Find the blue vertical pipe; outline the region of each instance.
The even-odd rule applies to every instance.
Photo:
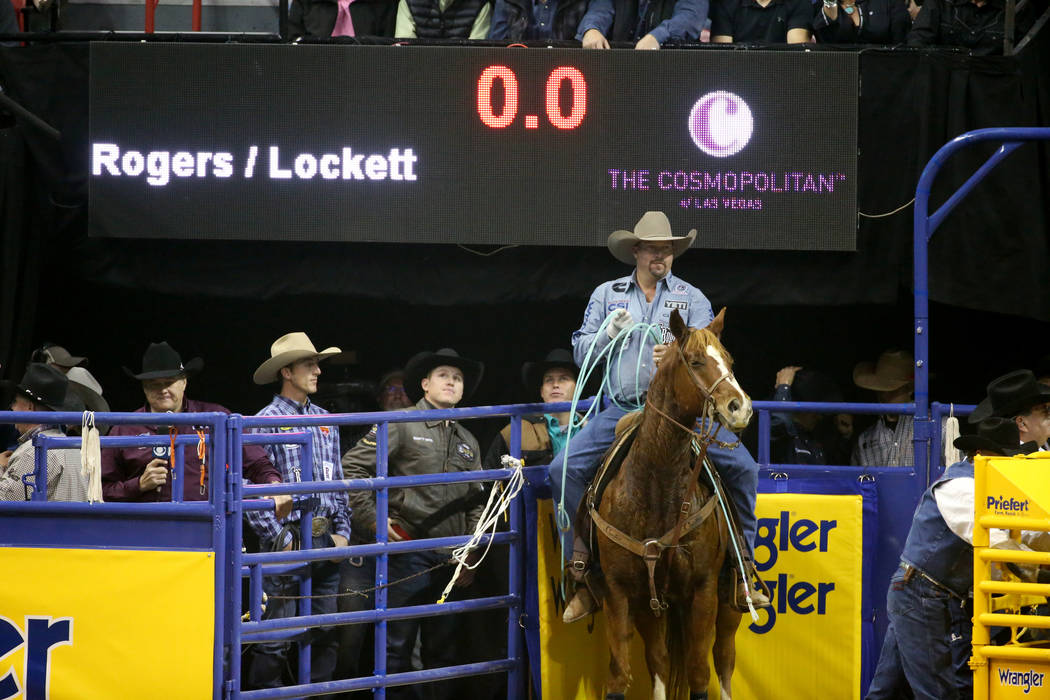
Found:
[[[173,450],[173,454],[169,455],[173,465],[172,471],[171,498],[171,502],[183,502],[184,500],[185,459],[185,446],[176,444]]]
[[[768,468],[771,460],[770,431],[771,433],[771,420],[770,411],[761,408],[758,413],[758,464],[760,468]]]
[[[380,620],[375,623],[374,675],[380,678],[387,676],[387,620]],[[388,542],[388,489],[385,485],[376,491],[376,542],[385,544]],[[388,556],[385,552],[376,556],[375,569],[375,584],[377,588],[374,597],[376,610],[385,610],[387,606],[387,590],[384,586],[388,578]],[[376,475],[380,480],[388,476],[388,439],[389,423],[383,422],[378,424],[376,439]],[[374,692],[376,700],[386,700],[386,686],[379,686]]]
[[[262,620],[262,565],[257,564],[250,566],[249,591],[249,619],[253,621]]]
[[[241,465],[239,452],[230,448],[230,436],[235,424],[239,435],[239,422],[218,416],[210,421],[211,463],[217,466],[210,481],[209,499],[213,512],[213,545],[215,560],[215,608],[216,612],[213,668],[214,686],[213,698],[220,700],[223,696],[224,651],[228,650],[232,675],[233,658],[237,658],[238,670],[231,678],[239,682],[240,572],[241,539],[239,498]],[[227,481],[225,468],[229,462],[229,481]]]
[[[223,510],[228,520],[231,533],[230,561],[227,570],[229,574],[229,604],[226,614],[229,678],[232,687],[230,697],[234,700],[240,697],[241,683],[241,623],[240,618],[241,602],[241,551],[243,539],[243,527],[241,505],[243,497],[242,466],[243,451],[242,446],[242,416],[234,414],[227,419],[227,434],[228,456],[223,453],[222,441],[215,439],[214,465],[228,466],[230,493],[229,507]],[[214,504],[216,491],[214,474],[217,469],[213,471],[212,488]]]
[[[925,466],[924,483],[916,485],[925,488],[929,481],[930,472],[929,435],[929,335],[928,242],[930,234],[928,210],[932,182],[941,165],[937,159],[938,152],[924,169],[916,188],[913,227],[913,297],[914,301],[913,320],[915,370],[914,375],[914,398],[915,408],[913,428],[913,455],[916,474],[921,474]]]
[[[523,697],[525,673],[524,664],[524,657],[521,651],[521,643],[522,631],[519,624],[521,618],[523,593],[522,567],[525,550],[523,539],[524,527],[522,500],[523,496],[519,494],[510,504],[510,528],[517,536],[509,543],[508,569],[509,593],[515,597],[515,602],[508,608],[507,629],[507,649],[508,659],[514,662],[514,666],[508,671],[507,682],[507,699],[512,700]],[[521,458],[521,431],[522,417],[514,414],[511,418],[510,455],[516,458]]]
[[[312,647],[310,634],[306,634],[298,646],[298,676],[300,684],[311,683],[311,661]],[[298,605],[299,615],[312,615],[312,577],[313,567],[308,563],[303,570],[299,588],[299,595],[303,596]],[[313,549],[312,536],[313,507],[308,507],[300,511],[300,550]],[[307,475],[307,480],[316,480],[313,462],[313,446],[312,433],[308,433],[309,439],[300,445],[300,473]]]
[[[42,435],[38,434],[33,437],[34,453],[34,482],[33,489],[30,495],[30,501],[47,501],[47,448],[41,444]]]

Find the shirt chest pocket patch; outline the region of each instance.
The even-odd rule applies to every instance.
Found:
[[[475,457],[475,453],[472,447],[468,444],[464,442],[459,442],[456,446],[455,451],[458,456],[467,463],[473,463]]]

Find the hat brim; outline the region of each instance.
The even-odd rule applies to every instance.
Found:
[[[464,375],[464,389],[461,402],[466,401],[476,390],[482,378],[484,367],[483,363],[463,357],[454,357],[432,353],[428,353],[415,356],[405,369],[404,389],[411,402],[416,403],[423,397],[422,380],[427,377],[434,368],[441,366],[451,366],[460,369]]]
[[[615,258],[627,264],[635,265],[635,260],[632,250],[634,245],[639,243],[662,242],[672,242],[673,256],[678,259],[693,243],[697,234],[697,229],[692,229],[686,236],[672,236],[641,238],[631,231],[623,230],[616,230],[609,237],[607,243],[608,248]]]
[[[79,398],[86,410],[97,412],[109,412],[110,408],[107,401],[99,394],[90,388],[78,382],[70,381],[68,385],[67,402],[69,398],[69,393],[72,393]]]
[[[188,377],[198,373],[203,369],[203,361],[200,357],[196,357],[185,363],[182,369],[168,369],[136,374],[127,367],[123,367],[124,372],[131,378],[142,381],[152,379],[175,377],[184,376]]]
[[[870,361],[863,361],[856,365],[853,372],[853,380],[855,385],[863,389],[874,391],[893,391],[901,388],[910,383],[911,379],[892,378],[881,376],[876,372],[875,363]]]
[[[1005,418],[1011,418],[1024,412],[1034,406],[1043,403],[1050,403],[1050,386],[1040,384],[1037,393],[1031,394],[1011,403],[1005,404],[997,414],[990,399],[986,397],[977,405],[974,411],[968,418],[968,423],[975,424],[993,416]]]
[[[527,390],[533,393],[539,391],[545,374],[549,369],[560,368],[568,369],[572,374],[576,381],[579,377],[579,368],[572,363],[552,361],[542,361],[540,362],[526,362],[522,368],[522,377],[523,383]]]
[[[1037,450],[1039,446],[1033,441],[1023,443],[1014,448],[1004,446],[986,437],[978,435],[965,435],[955,439],[953,443],[954,447],[964,452],[970,452],[980,450],[997,453],[1008,457],[1023,454],[1028,454]]]
[[[21,395],[37,405],[46,408],[51,411],[76,410],[78,409],[67,409],[65,404],[57,406],[47,401],[42,397],[29,389],[12,380],[0,380],[0,391],[7,392],[12,392]],[[69,394],[67,389],[67,403]]]
[[[280,369],[302,359],[316,357],[319,362],[342,353],[338,347],[330,347],[320,352],[314,352],[307,350],[290,350],[272,357],[264,362],[258,367],[253,376],[253,382],[261,386],[278,381]]]

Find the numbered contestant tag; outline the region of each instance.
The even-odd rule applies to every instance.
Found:
[[[334,468],[333,470],[333,463],[329,461],[324,461],[322,467],[323,465],[323,476],[324,480],[331,480],[333,477]]]

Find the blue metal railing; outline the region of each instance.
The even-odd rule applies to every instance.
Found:
[[[508,594],[500,596],[387,609],[388,556],[465,545],[470,536],[431,538],[389,543],[387,535],[389,489],[435,484],[507,480],[513,473],[509,469],[483,470],[452,474],[389,476],[387,446],[389,423],[500,417],[511,418],[510,450],[513,457],[521,457],[521,416],[571,410],[570,402],[555,404],[527,404],[423,411],[259,417],[231,416],[233,502],[244,509],[266,508],[265,501],[243,501],[243,497],[282,494],[314,494],[326,491],[370,490],[376,492],[376,543],[314,550],[241,554],[239,546],[232,549],[230,569],[237,575],[249,577],[249,621],[241,623],[238,617],[231,617],[226,639],[232,651],[240,648],[241,642],[282,641],[295,638],[305,626],[371,623],[375,624],[374,676],[305,684],[310,675],[309,645],[300,643],[298,665],[300,684],[283,688],[240,692],[235,686],[231,696],[248,700],[293,697],[314,693],[374,689],[377,699],[385,699],[385,687],[506,671],[508,698],[524,698],[526,677],[520,621],[523,598],[523,509],[520,496],[510,503],[510,531],[485,536],[483,541],[509,546]],[[376,478],[241,487],[240,444],[283,443],[300,444],[304,458],[303,473],[312,474],[311,434],[303,432],[241,435],[244,430],[376,424]],[[502,608],[507,610],[507,656],[503,659],[393,674],[387,673],[386,621]],[[309,595],[310,569],[302,564],[334,557],[375,556],[375,604],[372,610],[312,615],[301,609],[299,617],[271,620],[260,620],[262,576],[294,571],[302,577],[301,595]],[[240,677],[240,660],[235,652],[230,654],[229,682]],[[231,586],[231,608],[240,611],[240,588]],[[236,518],[230,527],[239,537],[240,519]],[[582,402],[576,407],[585,410],[590,402]]]
[[[226,488],[211,488],[207,503],[182,503],[181,489],[175,489],[175,480],[184,480],[182,449],[176,450],[172,492],[175,503],[129,503],[113,502],[99,503],[47,502],[47,466],[46,449],[80,449],[81,438],[38,435],[34,437],[34,488],[29,502],[0,502],[0,516],[9,514],[23,518],[33,514],[51,517],[75,517],[146,518],[158,520],[211,521],[211,546],[215,559],[215,582],[214,591],[216,606],[214,633],[216,641],[223,638],[223,602],[226,586],[223,574],[227,551],[226,520],[218,515],[226,511]],[[210,464],[226,464],[226,434],[227,415],[223,413],[100,413],[94,414],[97,423],[106,425],[185,426],[205,426],[208,430],[205,435]],[[49,425],[80,425],[84,414],[69,412],[0,412],[0,423],[44,424]],[[170,437],[165,435],[152,436],[141,435],[125,437],[100,437],[100,444],[103,449],[117,447],[170,445]],[[213,676],[214,698],[220,698],[223,685],[223,647],[217,643],[213,655]],[[176,436],[176,447],[197,443],[200,439],[195,435]],[[223,484],[222,470],[213,470],[210,479],[211,483]]]
[[[975,130],[958,136],[940,148],[927,163],[917,184],[914,213],[913,251],[914,297],[915,418],[915,464],[929,464],[930,447],[935,424],[930,413],[929,396],[929,318],[928,247],[929,241],[952,210],[1000,163],[1023,143],[1035,141],[1050,141],[1050,128],[991,128]],[[929,211],[929,200],[933,185],[942,167],[956,152],[980,143],[994,143],[1000,146],[987,161],[931,215]]]

